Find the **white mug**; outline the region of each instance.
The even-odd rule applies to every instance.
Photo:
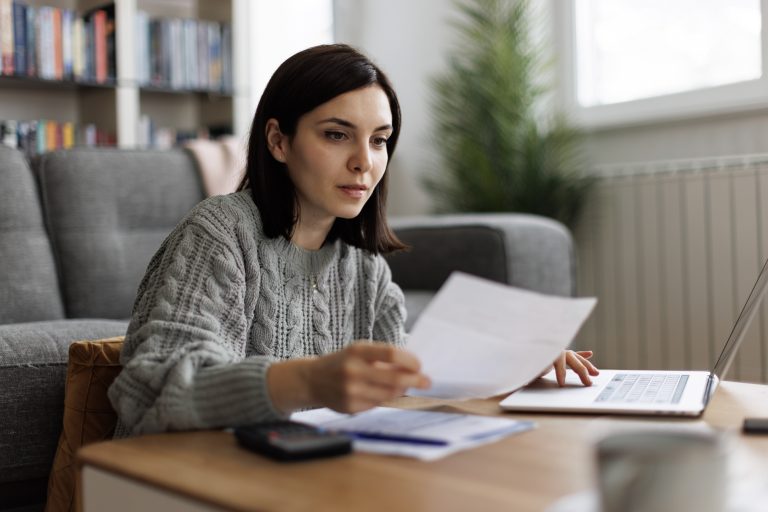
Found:
[[[601,512],[663,512],[670,511],[722,512],[725,506],[726,472],[726,459],[722,441],[717,434],[703,432],[650,430],[615,433],[599,441],[596,446],[598,487],[600,496]]]

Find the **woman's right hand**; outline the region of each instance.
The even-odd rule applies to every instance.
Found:
[[[361,412],[403,395],[408,388],[427,389],[430,384],[429,378],[420,372],[420,363],[414,355],[407,351],[388,344],[360,340],[337,352],[312,359],[293,360],[273,364],[268,374],[268,383],[274,406],[286,412],[299,408],[311,406],[325,406],[340,412],[349,413]]]
[[[320,404],[340,412],[353,413],[366,410],[403,395],[409,387],[425,389],[430,385],[429,379],[420,372],[420,363],[412,353],[388,344],[359,341],[338,352],[317,358],[313,370],[310,375],[312,393]]]

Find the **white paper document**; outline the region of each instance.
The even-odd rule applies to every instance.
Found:
[[[410,389],[407,394],[448,398],[482,398],[513,391],[535,379],[570,344],[596,304],[595,298],[574,298],[546,295],[505,285],[455,271],[446,282],[418,319],[409,336],[407,348],[420,359],[423,371],[432,381],[432,387],[427,390]]]
[[[328,430],[343,432],[352,436],[355,451],[411,457],[423,460],[434,460],[459,451],[496,441],[507,436],[534,428],[535,424],[530,421],[519,421],[506,418],[419,410],[407,410],[383,407],[378,407],[353,415],[339,413],[326,408],[294,413],[290,420],[306,423]]]

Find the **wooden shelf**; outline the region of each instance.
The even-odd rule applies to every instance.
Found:
[[[116,83],[112,80],[102,83],[91,81],[69,80],[53,80],[36,77],[9,75],[0,76],[0,87],[7,88],[13,88],[26,87],[56,90],[56,89],[65,90],[73,90],[79,88],[98,88],[115,89]]]
[[[143,86],[139,87],[140,93],[181,94],[191,94],[212,97],[219,97],[230,98],[234,96],[234,92],[219,91],[204,89],[180,89],[169,87],[150,85],[148,86]]]

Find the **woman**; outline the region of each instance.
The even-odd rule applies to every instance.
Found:
[[[257,108],[250,134],[247,173],[239,192],[202,201],[169,236],[153,258],[139,288],[122,355],[124,368],[108,392],[119,417],[117,436],[159,431],[233,426],[280,418],[299,408],[326,406],[342,412],[360,412],[403,394],[406,389],[430,386],[415,357],[404,349],[404,300],[381,254],[404,247],[385,223],[386,168],[397,142],[401,124],[398,100],[388,78],[364,56],[346,45],[325,45],[303,51],[286,60],[271,78]],[[596,369],[586,360],[590,354],[566,351],[555,366],[563,373],[567,362],[587,382]]]

